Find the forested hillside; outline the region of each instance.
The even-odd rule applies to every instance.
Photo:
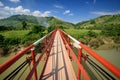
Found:
[[[80,28],[89,29],[97,29],[101,30],[102,28],[102,30],[112,26],[117,26],[115,27],[120,26],[120,14],[116,15],[109,15],[101,16],[97,18],[86,21],[81,22],[76,24],[76,28]]]
[[[35,25],[39,25],[47,27],[52,26],[62,26],[66,28],[74,28],[74,24],[67,22],[61,20],[54,17],[38,17],[27,15],[13,15],[13,16],[3,19],[0,20],[0,26],[2,27],[6,27],[10,29],[23,29],[24,28],[23,25],[26,24],[26,29],[30,29],[31,27]]]

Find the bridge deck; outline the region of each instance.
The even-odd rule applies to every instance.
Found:
[[[52,47],[48,60],[43,74],[42,79],[43,80],[76,80],[76,76],[72,66],[72,64],[69,58],[66,50],[61,37],[59,32],[57,30],[55,37]]]

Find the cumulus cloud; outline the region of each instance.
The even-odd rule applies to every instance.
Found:
[[[40,16],[41,14],[41,12],[37,10],[32,13],[34,16]]]
[[[103,12],[99,11],[95,11],[93,12],[89,12],[92,14],[101,16],[102,15],[109,15],[120,14],[120,11],[110,12]]]
[[[19,14],[32,15],[41,17],[45,17],[50,15],[51,11],[40,12],[39,10],[36,10],[32,12],[28,9],[26,9],[21,6],[13,7],[5,6],[4,8],[0,8],[0,18],[5,18],[9,16]]]
[[[50,16],[48,15],[52,12],[48,11],[43,12],[43,13],[37,10],[33,12],[32,15],[41,17],[45,17]]]
[[[0,0],[0,6],[4,6],[4,5]]]
[[[72,14],[70,10],[66,10],[62,13],[65,15],[73,16],[74,15],[73,12]]]
[[[63,14],[69,14],[70,12],[70,10],[65,10]]]
[[[20,0],[9,0],[10,2],[14,2],[15,3],[20,2]]]
[[[21,6],[19,6],[15,8],[11,7],[11,8],[7,6],[3,8],[4,11],[15,14],[30,14],[30,10],[29,9],[25,9]]]
[[[46,11],[40,15],[43,17],[50,16],[48,15],[52,12],[50,11]]]
[[[55,8],[63,9],[63,6],[59,5],[54,5]]]

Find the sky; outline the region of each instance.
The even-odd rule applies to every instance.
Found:
[[[64,21],[75,23],[82,22],[80,21],[85,21],[91,19],[104,15],[109,15],[120,14],[120,0],[0,0],[0,19],[5,18],[6,18],[13,15],[20,14],[30,15],[42,17],[48,17],[53,16],[60,19]]]

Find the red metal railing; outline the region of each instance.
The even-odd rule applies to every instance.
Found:
[[[36,69],[36,68],[40,61],[43,55],[43,54],[47,52],[47,53],[51,50],[52,43],[53,43],[56,31],[54,31],[51,37],[50,41],[46,46],[42,53],[39,57],[35,64],[34,64],[32,69],[28,75],[26,79],[26,80],[30,80],[33,74]],[[49,54],[47,54],[47,57],[48,57]],[[49,48],[49,51],[48,50]]]
[[[11,66],[18,60],[26,53],[31,50],[32,57],[33,67],[29,74],[28,75],[26,79],[26,80],[30,80],[30,79],[32,76],[34,72],[34,80],[38,80],[37,73],[37,72],[36,68],[40,61],[44,53],[48,52],[47,49],[51,50],[49,48],[51,47],[56,31],[57,30],[55,30],[51,32],[38,40],[26,48],[22,51],[18,53],[13,57],[12,58],[1,65],[0,66],[0,74],[1,74],[5,71]],[[50,37],[50,42],[49,40],[48,44],[45,44],[45,49],[43,51],[43,53],[42,53],[37,61],[35,59],[35,51],[34,51],[36,46],[41,42],[45,40],[46,40],[47,37]],[[48,57],[47,54],[46,56]]]
[[[90,78],[81,64],[80,64],[80,54],[81,54],[81,48],[79,52],[79,58],[77,58],[71,47],[70,47],[70,41],[69,40],[71,40],[68,38],[68,42],[66,41],[64,34],[61,30],[59,30],[60,31],[61,36],[66,46],[66,47],[71,52],[69,53],[70,56],[70,53],[72,53],[72,58],[75,60],[78,66],[78,69],[79,71],[78,71],[78,75],[77,78],[78,80],[80,80],[80,72],[82,72],[83,76],[85,77],[86,80],[90,80]],[[68,42],[69,42],[69,43]]]
[[[34,75],[34,80],[38,80],[37,70],[37,66],[41,60],[44,54],[46,54],[47,59],[49,55],[49,51],[50,52],[54,39],[55,35],[57,30],[56,30],[55,30],[51,32],[45,36],[41,38],[26,48],[22,51],[18,53],[13,57],[12,58],[1,65],[0,66],[0,74],[1,74],[5,71],[11,66],[18,60],[27,52],[31,50],[31,54],[33,66],[30,72],[30,74],[29,72],[26,78],[26,80],[30,80],[33,75]],[[68,55],[71,59],[70,55],[72,55],[72,60],[73,58],[76,62],[78,67],[78,71],[77,78],[79,80],[81,79],[81,74],[83,74],[83,75],[86,80],[90,80],[90,78],[84,68],[81,63],[82,59],[82,49],[84,49],[86,51],[93,57],[98,61],[110,71],[117,77],[120,79],[120,70],[106,60],[100,56],[95,52],[90,49],[86,46],[81,43],[74,38],[67,34],[61,30],[58,30],[60,32],[61,36],[66,48],[67,48],[68,52]],[[36,62],[35,55],[35,47],[42,41],[44,41],[45,45],[44,50],[43,48],[42,52],[37,61]],[[79,45],[78,54],[78,58],[75,54],[71,47],[70,40],[72,40]],[[48,42],[47,37],[50,37]],[[42,78],[40,76],[40,79],[39,80]]]
[[[98,61],[111,72],[117,77],[120,79],[120,70],[113,65],[105,59],[100,56],[95,52],[93,51],[89,48],[83,44],[78,41],[74,38],[64,32],[65,31],[60,30],[60,31],[62,35],[63,37],[64,35],[63,39],[65,42],[66,43],[68,44],[67,41],[65,41],[64,37],[70,38],[72,40],[79,45],[80,49],[79,47],[78,60],[76,60],[80,62],[81,61],[81,57],[82,51],[81,53],[82,49],[83,49],[89,53],[87,54],[89,54],[93,57]],[[80,74],[80,69],[78,72],[78,78]],[[81,72],[82,72],[82,71],[81,70]]]

